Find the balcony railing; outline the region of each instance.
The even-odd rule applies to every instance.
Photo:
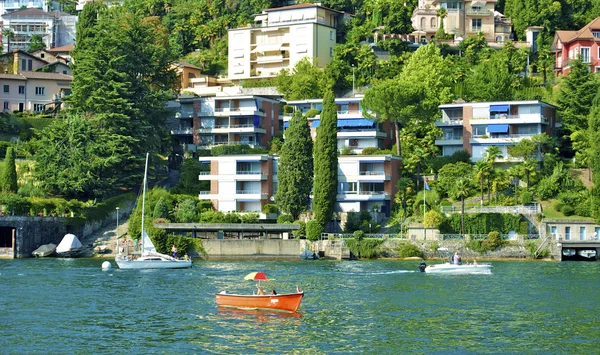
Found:
[[[488,9],[480,8],[467,8],[466,10],[466,14],[469,15],[483,15],[485,16],[490,15],[492,14],[492,10]]]
[[[385,175],[385,172],[383,171],[360,171],[359,174],[362,175]]]
[[[250,194],[259,194],[263,193],[259,190],[236,190],[236,194],[245,194],[243,195]]]
[[[340,194],[351,195],[384,195],[387,193],[384,191],[341,191]]]
[[[207,195],[211,194],[211,191],[201,191],[200,190],[199,195]]]
[[[261,171],[236,171],[236,174],[239,175],[257,175],[261,174]]]
[[[249,108],[215,108],[214,112],[252,112],[259,111],[257,108],[253,107]]]

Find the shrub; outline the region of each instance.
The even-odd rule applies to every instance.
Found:
[[[240,216],[241,222],[246,224],[259,223],[259,214],[257,213],[247,213]]]
[[[364,148],[361,153],[363,155],[375,155],[379,153],[381,151],[376,147],[366,147],[368,148]]]
[[[553,205],[554,210],[558,212],[559,212],[563,209],[561,208],[565,205],[560,201],[556,201]]]
[[[575,211],[573,207],[569,205],[564,205],[563,207],[562,205],[561,212],[566,216],[570,216],[574,215],[574,211]]]
[[[241,154],[248,154],[252,152],[252,148],[247,144],[234,144],[232,145],[221,145],[211,148],[210,152],[212,156],[232,155]]]
[[[315,241],[320,239],[323,232],[323,228],[317,221],[313,220],[306,222],[306,238],[312,241]]]
[[[482,247],[483,247],[487,250],[493,251],[500,247],[504,246],[506,243],[506,241],[500,238],[500,236],[498,232],[490,232],[488,235],[487,239],[483,240],[482,243]]]
[[[525,192],[521,194],[520,199],[521,204],[525,205],[528,204],[529,204],[533,201],[533,197],[531,193],[529,192]]]
[[[285,214],[283,214],[278,216],[277,221],[278,224],[286,224],[293,223],[293,218],[291,215]]]
[[[305,114],[306,117],[309,118],[314,118],[318,113],[319,115],[319,111],[315,109],[309,109]]]
[[[383,239],[369,238],[359,240],[354,238],[346,240],[346,244],[352,253],[356,256],[360,258],[372,258],[377,257],[380,253],[380,245],[383,243]]]
[[[287,114],[292,114],[294,111],[294,106],[288,105],[284,105],[283,108],[284,113]]]
[[[262,211],[263,213],[268,214],[274,214],[279,213],[279,210],[275,204],[267,204],[263,206]]]
[[[353,233],[353,237],[358,241],[360,241],[364,239],[365,234],[362,230],[358,230]]]
[[[417,257],[421,257],[422,253],[420,249],[416,245],[409,243],[405,244],[402,244],[398,249],[398,257],[400,258]]]
[[[519,227],[519,234],[522,235],[527,235],[529,232],[529,223],[526,221],[521,221]]]
[[[344,146],[340,151],[340,155],[351,155],[353,154],[353,150],[352,147],[348,146]]]
[[[299,238],[306,237],[306,222],[299,220],[294,222],[295,224],[299,224],[300,226],[301,227],[297,230],[294,230],[292,233],[294,237],[298,239]]]

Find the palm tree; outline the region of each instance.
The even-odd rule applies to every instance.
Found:
[[[7,53],[10,53],[10,41],[13,37],[14,36],[14,32],[9,28],[2,30],[2,36],[7,38]]]
[[[497,159],[503,157],[502,150],[497,146],[489,146],[486,150],[484,154],[484,161],[489,165],[489,169],[490,173],[487,177],[487,184],[488,200],[490,200],[491,181],[493,177],[493,173],[494,165]]]
[[[480,160],[475,163],[474,167],[475,171],[475,178],[479,179],[480,189],[481,198],[480,200],[480,204],[483,205],[484,195],[484,180],[487,178],[489,182],[490,170],[491,170],[489,164],[484,160]],[[489,192],[489,186],[488,188],[488,194]],[[488,198],[489,201],[489,195]]]
[[[470,181],[466,179],[462,178],[455,182],[453,189],[453,198],[458,199],[460,198],[461,202],[461,231],[463,235],[465,234],[464,215],[464,206],[465,206],[464,202],[465,198],[469,197],[470,193]]]

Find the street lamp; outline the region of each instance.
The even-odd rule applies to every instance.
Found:
[[[116,229],[117,243],[118,246],[118,239],[119,235],[118,237],[119,221],[119,207],[116,207]]]
[[[355,67],[353,63],[352,65],[353,78],[352,85],[352,89],[353,87],[352,92],[354,96],[355,93]]]

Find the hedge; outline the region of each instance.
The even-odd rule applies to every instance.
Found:
[[[476,214],[465,214],[465,234],[487,234],[492,231],[496,231],[502,234],[507,234],[511,231],[519,231],[521,215],[493,213],[480,213]],[[440,233],[445,234],[461,234],[461,214],[454,214],[449,217],[445,217],[439,227]]]

